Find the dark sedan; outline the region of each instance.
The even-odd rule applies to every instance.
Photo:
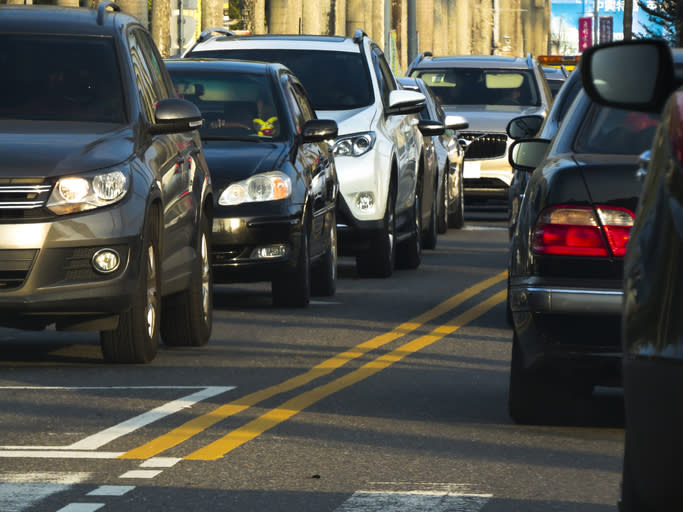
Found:
[[[643,165],[639,172],[644,180],[635,223],[627,246],[624,264],[624,298],[622,314],[623,372],[626,432],[624,449],[623,478],[619,507],[622,512],[665,512],[683,509],[683,340],[683,130],[683,49],[670,50],[663,42],[639,41],[610,44],[595,48],[585,54],[585,88],[598,101],[616,106],[633,108],[654,114],[664,107],[661,125],[654,139],[651,152],[643,155]]]
[[[215,283],[271,281],[274,305],[302,307],[308,305],[310,293],[329,296],[335,294],[337,274],[337,244],[335,211],[338,183],[330,142],[338,135],[335,121],[318,120],[302,85],[289,69],[279,64],[218,60],[184,59],[165,61],[179,95],[197,104],[206,122],[200,133],[215,190],[212,259]]]
[[[620,385],[621,350],[620,335],[623,259],[641,187],[635,173],[638,166],[638,155],[650,145],[658,121],[656,116],[599,106],[580,91],[551,142],[545,139],[521,139],[511,146],[510,161],[518,169],[535,169],[528,183],[511,243],[508,292],[513,324],[513,340],[509,392],[509,413],[516,422],[525,423],[572,421],[577,398],[589,398],[595,385]]]

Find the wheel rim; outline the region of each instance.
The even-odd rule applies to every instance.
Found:
[[[415,226],[416,246],[419,252],[421,248],[422,229],[421,224],[421,207],[419,194],[416,194],[415,201]]]
[[[387,222],[387,234],[389,253],[391,255],[394,249],[395,228],[394,223],[394,216],[393,197],[388,205],[389,211]]]
[[[207,238],[205,234],[202,234],[201,243],[201,287],[202,309],[203,317],[205,322],[208,320],[211,306],[210,270],[210,264],[209,259]]]
[[[153,245],[149,245],[147,251],[147,278],[146,305],[145,318],[148,338],[153,338],[156,331],[158,305],[157,272],[156,257]]]
[[[331,259],[330,257],[332,268],[331,266],[330,273],[334,282],[337,278],[337,242],[336,223],[333,223],[330,230],[330,241],[331,247],[330,251],[331,255]]]
[[[444,178],[443,195],[443,207],[442,222],[447,224],[448,219],[449,197],[449,183],[448,172],[447,170]]]

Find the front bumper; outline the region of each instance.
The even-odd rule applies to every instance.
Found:
[[[508,191],[513,175],[513,170],[508,161],[506,151],[505,155],[497,158],[483,159],[465,159],[463,176],[464,180],[464,191],[466,195],[483,197],[502,198],[507,199]]]

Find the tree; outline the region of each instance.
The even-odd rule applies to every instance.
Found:
[[[663,39],[671,43],[676,46],[681,46],[682,42],[683,22],[682,23],[683,9],[678,0],[638,0],[638,6],[647,14],[650,21],[655,26],[649,27],[645,26],[645,33],[641,33],[636,36],[640,37]]]

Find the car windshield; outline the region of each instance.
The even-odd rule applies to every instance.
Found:
[[[540,105],[540,97],[531,72],[523,70],[468,68],[455,68],[433,69],[418,69],[412,72],[411,76],[421,78],[431,87],[441,104],[448,105],[512,105],[535,106]]]
[[[0,67],[3,71],[3,78],[0,82],[0,119],[94,122],[125,123],[125,112],[121,80],[113,42],[110,38],[96,37],[29,35],[2,34],[0,38]]]
[[[315,110],[347,110],[369,106],[374,101],[370,76],[360,53],[323,51],[296,50],[242,49],[201,51],[189,56],[251,60],[282,63],[293,71],[305,87]]]
[[[651,147],[654,135],[660,119],[659,114],[651,114],[600,106],[595,105],[585,118],[574,142],[574,148],[577,153],[620,154],[629,154],[638,155]]]
[[[204,124],[199,130],[202,138],[246,138],[254,140],[283,140],[287,126],[278,122],[282,117],[272,92],[272,84],[268,76],[263,74],[254,74],[188,70],[176,70],[171,68],[169,71],[179,96],[194,103],[200,110],[204,119]]]

